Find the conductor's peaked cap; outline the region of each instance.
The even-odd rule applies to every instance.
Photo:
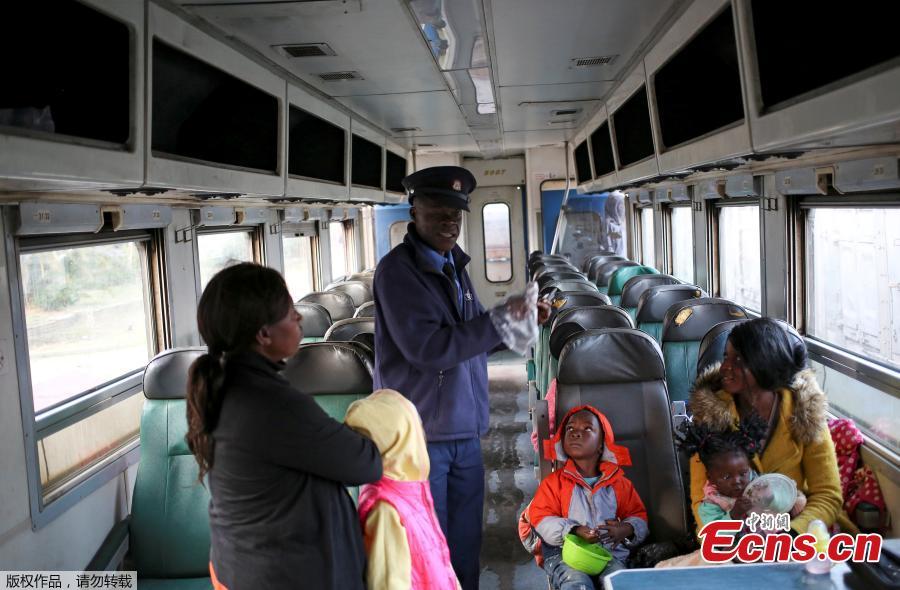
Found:
[[[410,204],[416,196],[427,196],[437,201],[440,205],[469,211],[469,195],[476,185],[476,181],[472,173],[463,168],[455,166],[438,166],[423,169],[409,175],[402,180],[402,184],[408,193]]]

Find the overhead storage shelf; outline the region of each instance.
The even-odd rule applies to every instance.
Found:
[[[405,150],[396,144],[386,143],[385,160],[385,193],[384,198],[385,202],[394,203],[404,202],[405,198],[405,190],[401,182],[408,172],[408,164]]]
[[[320,101],[301,89],[289,84],[288,89],[287,163],[288,171],[286,193],[287,197],[349,200],[349,139],[350,117],[337,109]]]
[[[384,202],[385,198],[384,186],[385,138],[357,121],[351,120],[351,139],[350,196],[352,201]]]
[[[610,114],[613,141],[618,167],[618,179],[620,183],[626,184],[656,177],[659,172],[654,146],[644,66],[642,61],[636,68],[629,73],[607,102],[607,109]]]
[[[140,187],[144,179],[143,97],[144,93],[144,2],[140,0],[60,0],[53,3],[53,16],[48,19],[46,3],[37,2],[13,2],[5,5],[3,23],[0,27],[0,50],[7,58],[0,87],[0,190],[56,190]]]
[[[147,145],[147,186],[201,191],[238,193],[266,196],[283,196],[285,189],[283,135],[283,120],[285,113],[286,82],[241,54],[190,25],[152,2],[149,6],[148,49],[150,134]]]
[[[744,77],[749,99],[749,115],[754,149],[763,152],[900,142],[900,38],[896,33],[896,22],[885,13],[883,3],[856,2],[851,10],[823,11],[821,4],[807,0],[777,4],[763,0],[735,0],[740,42],[746,62]],[[829,35],[835,31],[860,33],[851,41],[837,44]]]
[[[644,61],[651,90],[659,167],[662,174],[688,170],[692,167],[720,162],[748,155],[752,150],[749,127],[745,114],[739,53],[735,33],[735,20],[730,0],[696,0],[648,53]]]

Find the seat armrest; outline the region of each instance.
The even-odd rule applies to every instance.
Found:
[[[545,398],[540,400],[536,400],[533,412],[533,426],[538,436],[538,457],[540,472],[540,477],[542,481],[551,471],[551,462],[544,456],[543,449],[543,443],[550,438],[549,427],[549,413],[548,404]]]
[[[114,571],[119,570],[127,552],[129,547],[129,538],[130,514],[129,516],[115,524],[94,556],[85,568],[85,571]]]

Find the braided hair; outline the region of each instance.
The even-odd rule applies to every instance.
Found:
[[[719,456],[730,453],[743,453],[750,462],[761,450],[767,427],[766,423],[756,414],[752,414],[739,422],[737,429],[715,430],[706,424],[696,423],[692,421],[686,421],[679,425],[676,437],[676,445],[690,456],[697,453],[701,461],[707,468]]]

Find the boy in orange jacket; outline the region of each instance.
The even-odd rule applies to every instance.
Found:
[[[561,548],[565,535],[571,532],[589,542],[602,544],[614,556],[600,576],[602,577],[623,568],[631,548],[641,543],[648,535],[646,510],[631,481],[626,478],[621,468],[631,464],[627,448],[615,444],[612,428],[604,414],[590,406],[579,406],[568,412],[552,440],[554,458],[567,461],[564,467],[555,471],[542,481],[528,509],[528,520],[541,538],[544,567],[554,589],[563,590],[594,587],[590,576],[572,568],[562,561]]]

